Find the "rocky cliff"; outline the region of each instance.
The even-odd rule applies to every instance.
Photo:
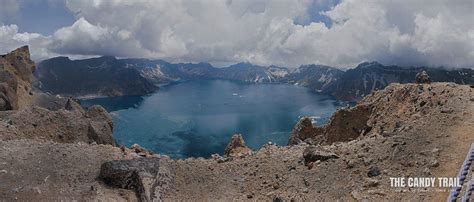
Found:
[[[356,68],[350,69],[345,72],[332,85],[327,88],[323,89],[323,92],[330,94],[341,100],[359,100],[374,91],[383,89],[391,83],[415,83],[415,77],[418,72],[426,71],[430,76],[432,81],[437,82],[453,82],[459,84],[474,84],[474,70],[470,69],[452,69],[438,68],[416,67],[401,67],[393,65],[389,66],[386,66],[376,62],[368,62],[359,64]]]
[[[26,45],[13,51],[5,55],[0,55],[0,110],[14,110],[26,105],[30,102],[31,98],[30,91],[32,90],[31,86],[31,82],[33,78],[33,73],[35,69],[35,65],[29,56],[29,49]]]
[[[3,69],[0,70],[1,77],[3,106],[0,112],[0,140],[25,139],[35,139],[50,140],[63,143],[83,142],[115,145],[112,135],[113,127],[112,117],[100,106],[94,106],[84,110],[75,100],[61,97],[54,97],[32,88],[34,65],[30,58],[29,49],[25,46],[5,55],[0,58],[0,64]]]
[[[139,72],[132,68],[127,68],[123,62],[112,57],[104,57],[82,60],[71,60],[65,57],[58,57],[40,62],[36,74],[37,80],[35,84],[40,90],[54,94],[59,94],[67,96],[112,96],[135,95],[143,95],[151,93],[158,89],[158,87],[149,82],[141,76]]]

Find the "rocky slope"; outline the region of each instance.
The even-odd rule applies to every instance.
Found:
[[[2,68],[0,80],[4,88],[13,92],[3,97],[3,103],[9,106],[0,109],[0,178],[2,182],[0,186],[0,199],[5,200],[35,200],[39,197],[46,200],[76,198],[87,198],[91,196],[90,192],[77,192],[78,186],[87,190],[96,183],[94,169],[98,171],[104,161],[127,157],[120,154],[121,150],[113,146],[115,142],[112,136],[113,124],[110,116],[101,106],[94,106],[84,110],[75,100],[46,94],[33,88],[31,84],[34,68],[34,64],[30,59],[28,47],[22,47],[0,58]],[[85,187],[81,187],[82,183],[90,183]]]
[[[307,139],[291,146],[265,145],[257,151],[249,152],[243,140],[237,135],[233,137],[226,149],[227,156],[213,155],[212,159],[194,158],[179,160],[171,160],[163,156],[151,154],[137,145],[130,149],[86,144],[61,144],[48,142],[38,143],[35,153],[41,154],[51,152],[51,147],[56,148],[59,156],[64,155],[64,151],[78,151],[73,148],[83,148],[87,155],[97,155],[97,161],[89,162],[90,167],[66,163],[69,161],[82,162],[87,160],[74,152],[65,154],[66,158],[54,168],[63,171],[54,172],[41,171],[39,175],[22,172],[21,179],[36,179],[38,184],[26,185],[19,191],[4,188],[4,193],[8,198],[45,197],[61,198],[61,193],[68,193],[75,199],[170,200],[310,200],[318,199],[335,200],[445,200],[447,193],[427,190],[422,188],[400,189],[390,187],[390,177],[428,177],[455,176],[474,137],[474,90],[471,86],[448,83],[434,83],[430,84],[392,84],[384,90],[375,92],[365,98],[353,108],[340,109],[326,126],[316,127],[305,121],[295,127],[294,136],[298,139]],[[23,148],[34,147],[30,140],[11,140],[3,143],[9,152],[0,152],[0,159],[5,162],[5,175],[21,167],[10,157],[13,152],[28,150]],[[35,161],[20,165],[26,170],[38,167]],[[64,185],[57,190],[50,190],[45,182]],[[9,180],[7,184],[13,187],[22,187],[17,181]],[[51,177],[44,180],[47,176],[60,176],[68,172],[66,180]],[[29,152],[19,152],[18,157],[27,158]],[[354,116],[363,118],[354,122]],[[305,133],[304,137],[300,134],[301,130]],[[40,160],[49,161],[40,157]],[[11,144],[15,149],[9,148]]]
[[[333,85],[338,82],[339,78],[345,73],[343,71],[332,67],[320,65],[304,65],[292,71],[287,75],[281,79],[281,82],[286,83],[301,85],[317,91],[322,92],[329,88]]]
[[[141,77],[138,71],[132,68],[126,68],[124,63],[112,57],[104,57],[81,60],[71,60],[65,57],[58,57],[43,61],[38,65],[38,69],[35,73],[37,80],[35,84],[40,90],[54,94],[59,94],[67,96],[111,96],[134,95],[143,95],[153,92],[159,88],[146,80],[145,78]]]

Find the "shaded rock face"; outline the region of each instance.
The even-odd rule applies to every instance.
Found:
[[[139,72],[135,69],[127,67],[127,64],[113,57],[104,56],[104,57],[81,60],[71,60],[65,57],[59,57],[46,60],[38,64],[38,69],[35,73],[37,80],[34,85],[42,91],[57,94],[72,96],[97,95],[108,96],[143,95],[151,93],[159,88],[154,85],[141,76]]]
[[[15,110],[27,104],[31,98],[30,94],[31,88],[31,82],[33,78],[33,73],[35,69],[34,62],[30,59],[29,50],[28,46],[24,46],[13,51],[5,55],[0,55],[0,110]]]
[[[350,108],[340,109],[334,113],[327,125],[319,127],[313,127],[309,120],[301,120],[295,127],[289,141],[289,145],[296,144],[309,137],[315,144],[331,144],[337,142],[344,142],[353,140],[368,134],[378,134],[384,136],[390,136],[396,133],[410,129],[416,120],[428,114],[434,114],[439,113],[443,116],[443,114],[451,114],[457,112],[450,107],[446,107],[447,103],[451,102],[451,96],[458,85],[453,83],[408,84],[401,84],[393,83],[383,90],[374,92],[370,95],[361,100],[357,106]]]
[[[338,99],[342,100],[357,101],[361,100],[364,96],[368,95],[372,92],[383,89],[391,83],[413,83],[417,82],[415,78],[417,73],[425,71],[430,75],[430,80],[434,82],[453,82],[459,84],[474,84],[473,69],[446,69],[438,68],[416,67],[403,67],[392,65],[386,66],[376,62],[366,62],[359,64],[355,69],[350,69],[345,72],[331,85],[323,89],[323,93],[331,94]]]
[[[416,83],[421,84],[425,83],[427,84],[431,83],[431,79],[430,78],[426,72],[427,71],[423,71],[416,74]]]
[[[167,190],[171,188],[174,178],[173,168],[168,159],[162,158],[138,158],[131,160],[123,160],[111,161],[104,163],[101,167],[99,178],[108,185],[113,187],[134,190],[140,201],[148,201],[163,200],[164,194]]]
[[[299,121],[294,128],[290,136],[288,143],[288,145],[293,145],[297,144],[302,141],[309,139],[315,139],[318,135],[322,133],[322,129],[314,126],[311,119],[307,117],[303,117],[303,118],[299,120]]]
[[[371,109],[369,105],[359,105],[355,107],[347,109],[340,109],[334,113],[329,122],[329,123],[320,127],[316,127],[311,123],[311,119],[307,118],[302,118],[294,128],[288,142],[289,145],[297,144],[302,141],[311,140],[310,142],[314,144],[331,144],[335,142],[341,142],[353,140],[366,133],[372,129],[366,124],[371,114]]]
[[[371,107],[368,105],[357,105],[356,107],[347,109],[341,109],[335,112],[331,118],[329,123],[323,127],[324,134],[325,138],[325,143],[330,144],[337,142],[349,141],[355,139],[360,136],[370,131],[370,127],[366,124],[371,114]]]
[[[245,142],[241,134],[236,134],[232,136],[231,140],[225,149],[225,155],[228,156],[232,157],[250,155],[252,152],[252,150],[245,145]]]

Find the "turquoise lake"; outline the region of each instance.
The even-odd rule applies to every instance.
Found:
[[[285,84],[250,84],[221,80],[197,80],[166,85],[157,92],[148,96],[130,96],[81,100],[82,105],[87,106],[98,104],[103,106],[112,114],[114,121],[114,136],[118,143],[129,146],[136,143],[157,153],[165,154],[175,158],[198,157],[208,157],[214,153],[222,154],[226,145],[233,134],[238,133],[242,134],[248,146],[256,150],[269,141],[279,145],[286,145],[291,131],[301,116],[314,116],[318,125],[327,122],[329,116],[339,107],[346,104],[340,102],[329,96],[315,92],[303,87]]]

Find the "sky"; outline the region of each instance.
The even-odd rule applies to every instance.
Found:
[[[474,68],[474,1],[470,0],[191,0],[0,0],[0,54],[8,52],[20,46],[29,45],[33,59],[37,61],[61,55],[79,58],[107,55],[121,57],[163,59],[172,62],[209,62],[216,65],[246,62],[261,65],[274,65],[288,67],[295,67],[305,64],[320,64],[343,68],[351,68],[364,61],[377,61],[386,65],[447,67],[454,68]]]

